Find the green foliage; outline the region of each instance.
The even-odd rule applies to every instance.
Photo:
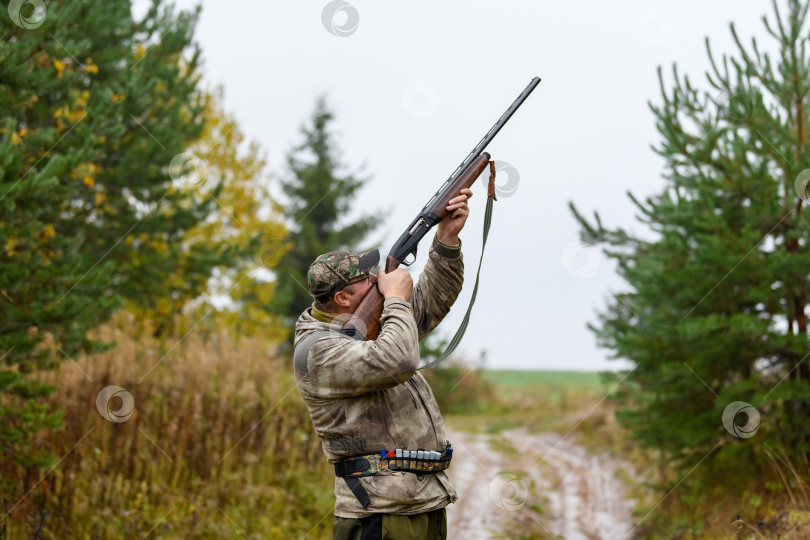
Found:
[[[469,414],[480,413],[492,408],[495,402],[495,386],[484,379],[483,365],[485,360],[484,353],[474,367],[457,356],[452,356],[436,366],[420,372],[430,384],[432,391],[443,414]],[[433,332],[420,342],[420,355],[423,365],[436,361],[445,351],[449,340]]]
[[[49,392],[21,375],[54,367],[60,360],[105,349],[109,344],[88,338],[87,332],[109,318],[125,299],[137,305],[155,307],[164,297],[193,299],[203,291],[213,268],[229,255],[227,243],[183,243],[184,234],[207,216],[215,204],[172,182],[167,170],[173,158],[200,136],[203,126],[204,97],[198,90],[199,50],[191,43],[198,12],[178,13],[155,0],[143,20],[132,20],[129,1],[115,0],[99,5],[81,0],[47,1],[44,20],[39,28],[23,29],[6,16],[0,17],[0,298],[0,354],[5,369],[0,390],[0,424],[6,427],[0,436],[0,470],[6,459],[35,463],[45,458],[26,453],[24,439],[41,429],[58,425],[58,416],[33,403]],[[165,279],[181,273],[183,279]]]
[[[438,360],[447,348],[449,341],[450,340],[434,331],[419,342],[421,364],[429,364]]]
[[[47,454],[35,451],[31,434],[43,429],[54,429],[62,426],[63,413],[40,399],[48,396],[53,389],[52,385],[44,385],[21,374],[9,371],[0,371],[0,389],[9,395],[0,404],[0,417],[3,421],[0,425],[0,438],[5,456],[13,462],[24,467],[44,467],[52,464],[52,457]],[[7,488],[5,484],[6,475],[0,482],[0,492]]]
[[[581,225],[583,241],[603,244],[630,288],[614,297],[592,328],[602,346],[635,364],[620,386],[618,418],[644,447],[659,449],[679,474],[659,479],[663,490],[706,458],[690,477],[698,495],[706,478],[732,474],[737,485],[759,482],[765,466],[763,441],[794,455],[810,455],[810,368],[804,360],[808,346],[807,318],[810,227],[804,207],[805,187],[797,185],[810,165],[808,139],[810,72],[807,54],[808,40],[807,3],[789,0],[783,13],[774,1],[774,19],[763,18],[776,55],[767,53],[754,39],[745,47],[731,24],[738,54],[717,61],[706,41],[712,69],[702,90],[674,68],[669,89],[660,70],[661,104],[650,104],[662,142],[653,149],[664,158],[666,186],[662,193],[641,200],[629,194],[639,212],[637,219],[654,233],[654,240],[603,226],[597,213],[592,223],[570,206]],[[734,439],[723,427],[721,414],[734,400],[753,404],[763,416],[762,428],[753,440]],[[698,502],[685,496],[684,505],[695,508]]]
[[[276,295],[272,309],[292,324],[304,309],[313,302],[306,286],[306,271],[316,256],[326,252],[341,249],[364,251],[358,244],[381,222],[381,218],[353,209],[351,205],[355,195],[367,180],[351,174],[341,174],[342,167],[333,137],[329,130],[333,117],[322,96],[317,102],[309,124],[302,127],[303,142],[288,154],[287,160],[290,176],[281,183],[287,199],[283,207],[283,214],[290,223],[288,236],[276,242],[289,245],[289,250],[275,269],[277,282]],[[359,216],[350,222],[348,216]]]
[[[494,387],[483,379],[481,369],[475,369],[460,363],[449,360],[438,367],[431,368],[422,372],[424,376],[429,383],[439,406],[443,414],[470,414],[482,412],[489,409],[494,399]]]

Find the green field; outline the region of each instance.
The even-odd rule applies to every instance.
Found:
[[[582,387],[587,387],[599,389],[602,385],[599,372],[575,371],[528,370],[484,370],[483,379],[500,387],[521,388],[535,386]]]
[[[445,387],[446,394],[438,386],[433,388],[440,400],[457,403],[461,398],[458,391],[462,388],[472,394],[472,402],[477,404],[487,399],[482,408],[476,410],[465,401],[464,406],[444,407],[447,412],[462,413],[449,415],[445,421],[454,428],[465,431],[495,433],[505,429],[521,426],[533,431],[555,429],[566,430],[572,427],[567,423],[559,424],[560,421],[580,412],[591,409],[593,405],[602,401],[614,383],[603,384],[600,372],[544,370],[504,370],[482,370],[475,375],[480,378],[475,382],[473,377],[461,377],[468,385],[458,385],[454,379]],[[489,387],[489,398],[482,397],[482,386]]]

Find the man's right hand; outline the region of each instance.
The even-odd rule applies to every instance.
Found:
[[[385,299],[395,297],[403,299],[408,302],[413,291],[413,280],[410,274],[404,268],[398,268],[389,273],[385,273],[384,269],[381,268],[377,275],[377,282],[379,290]]]

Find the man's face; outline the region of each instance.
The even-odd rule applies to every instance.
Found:
[[[340,313],[354,313],[360,302],[372,287],[374,287],[377,281],[377,276],[373,273],[368,274],[354,279],[348,286],[337,293],[334,298],[335,302],[341,309]],[[349,292],[351,288],[353,292]]]

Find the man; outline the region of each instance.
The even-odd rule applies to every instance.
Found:
[[[356,255],[341,250],[319,256],[310,267],[307,276],[309,290],[315,300],[312,307],[304,311],[296,323],[294,370],[297,388],[309,409],[310,416],[327,458],[336,467],[334,539],[427,539],[447,537],[445,507],[458,497],[444,471],[419,473],[396,466],[396,460],[380,460],[381,452],[420,450],[433,452],[433,467],[446,466],[451,455],[438,405],[424,377],[418,372],[420,340],[433,330],[448,312],[463,287],[463,263],[459,237],[470,211],[467,202],[473,193],[466,188],[448,203],[448,215],[438,226],[424,270],[414,288],[411,276],[403,269],[372,274],[379,261],[378,249]],[[361,341],[340,334],[340,329],[375,282],[384,298],[380,335],[373,341]]]

